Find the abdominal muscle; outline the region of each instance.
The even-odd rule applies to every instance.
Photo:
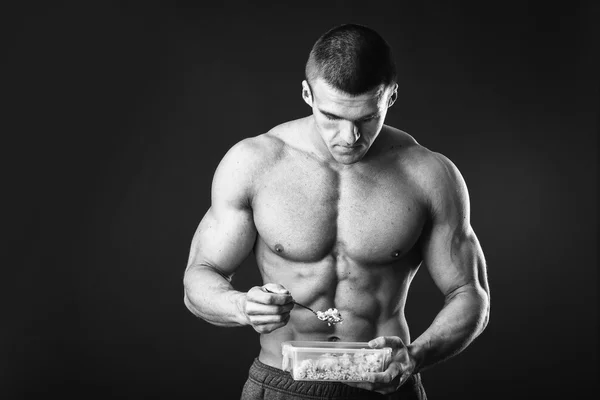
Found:
[[[264,283],[276,283],[285,287],[292,295],[295,301],[309,307],[315,311],[325,311],[330,308],[338,308],[344,322],[330,326],[307,309],[297,306],[290,312],[290,318],[286,326],[267,334],[261,334],[261,348],[259,360],[268,365],[278,368],[282,366],[281,342],[295,340],[366,342],[379,336],[399,336],[407,345],[411,339],[404,314],[404,306],[409,284],[418,268],[415,258],[408,255],[390,264],[366,265],[353,260],[342,253],[328,255],[323,260],[312,263],[303,263],[287,260],[271,251],[260,238],[255,249],[259,267]]]

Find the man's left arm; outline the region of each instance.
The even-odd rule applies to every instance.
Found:
[[[432,153],[432,159],[428,166],[429,173],[424,174],[422,185],[430,210],[430,218],[419,241],[423,257],[423,262],[435,283],[444,295],[445,300],[443,307],[426,330],[410,344],[404,344],[399,337],[393,336],[376,338],[370,342],[370,346],[376,348],[393,347],[392,361],[385,372],[373,374],[371,382],[352,385],[386,394],[394,391],[412,375],[426,368],[452,357],[466,348],[485,328],[489,320],[490,308],[490,295],[485,260],[481,246],[470,224],[470,208],[468,192],[464,180],[455,165],[441,154]]]
[[[470,223],[470,204],[466,183],[455,165],[444,156],[434,153],[435,160],[428,188],[431,215],[430,222],[420,241],[422,249],[423,261],[433,280],[444,296],[444,305],[430,326],[415,340],[406,347],[410,356],[415,360],[415,373],[449,358],[465,349],[485,328],[489,320],[490,308],[490,294],[484,255],[480,244]]]

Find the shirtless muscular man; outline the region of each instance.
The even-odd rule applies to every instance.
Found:
[[[211,203],[194,236],[184,279],[185,304],[194,315],[218,327],[251,326],[260,334],[261,350],[252,366],[241,397],[246,399],[361,398],[426,399],[419,372],[464,350],[484,329],[489,318],[490,298],[484,255],[470,223],[470,206],[466,184],[456,166],[446,156],[423,147],[408,133],[384,124],[387,112],[397,98],[396,70],[389,45],[371,28],[350,24],[333,28],[318,39],[309,54],[301,97],[313,109],[310,116],[278,125],[266,133],[244,139],[232,147],[222,159],[213,178]],[[392,347],[392,361],[384,372],[375,374],[362,384],[295,382],[282,368],[281,342],[290,340],[367,341],[372,348]],[[409,285],[421,266],[425,267],[446,299],[443,306],[426,331],[412,341],[404,312]],[[230,284],[234,272],[253,250],[264,285],[239,292]],[[330,325],[317,319],[309,310],[294,306],[293,300],[319,311],[334,307],[341,312],[344,322]]]

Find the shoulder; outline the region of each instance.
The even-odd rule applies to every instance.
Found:
[[[297,132],[304,122],[303,120],[293,120],[275,126],[266,132],[252,137],[247,137],[234,144],[226,153],[221,162],[226,165],[233,164],[237,165],[244,169],[255,172],[260,171],[265,168],[273,165],[286,154],[286,147],[290,146],[290,141]]]
[[[460,171],[453,161],[444,154],[430,149],[420,144],[410,134],[390,127],[388,135],[388,146],[393,148],[393,157],[400,166],[400,170],[405,177],[414,184],[415,188],[421,192],[422,198],[428,202],[433,208],[439,208],[446,202],[463,203],[468,202],[468,193],[465,181]]]
[[[257,136],[245,138],[236,143],[229,149],[221,160],[221,164],[226,164],[224,166],[235,165],[245,169],[250,167],[252,169],[259,168],[276,157],[280,150],[281,145],[278,140],[270,136],[266,133]]]
[[[403,164],[413,178],[421,185],[425,188],[433,192],[450,188],[456,188],[457,185],[462,186],[464,181],[458,167],[448,157],[441,153],[417,144],[406,151],[406,156],[403,160]]]
[[[425,198],[433,216],[445,219],[451,217],[464,223],[467,223],[469,219],[470,207],[469,196],[466,183],[461,173],[455,164],[447,157],[440,153],[423,148],[420,163],[420,168],[419,173],[415,172],[424,197]]]
[[[256,136],[244,138],[236,143],[225,153],[218,166],[217,171],[222,170],[226,170],[230,173],[240,174],[245,176],[259,174],[274,164],[284,153],[285,143],[271,131]]]
[[[282,138],[281,129],[279,125],[265,133],[242,139],[230,147],[220,161],[214,174],[212,188],[213,196],[222,197],[234,197],[242,199],[246,202],[253,196],[256,184],[264,174],[274,167],[285,154],[286,143]]]

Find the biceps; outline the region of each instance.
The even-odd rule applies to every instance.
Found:
[[[448,226],[440,226],[432,230],[423,247],[423,259],[433,280],[444,295],[448,295],[459,288],[468,285],[474,285],[487,291],[486,285],[481,285],[485,280],[485,263],[482,250],[479,242],[471,227],[452,228]]]
[[[213,207],[206,214],[200,223],[192,241],[188,267],[202,265],[211,267],[223,275],[229,278],[249,254],[255,242],[256,231],[250,209],[238,209],[230,207],[217,210]]]

